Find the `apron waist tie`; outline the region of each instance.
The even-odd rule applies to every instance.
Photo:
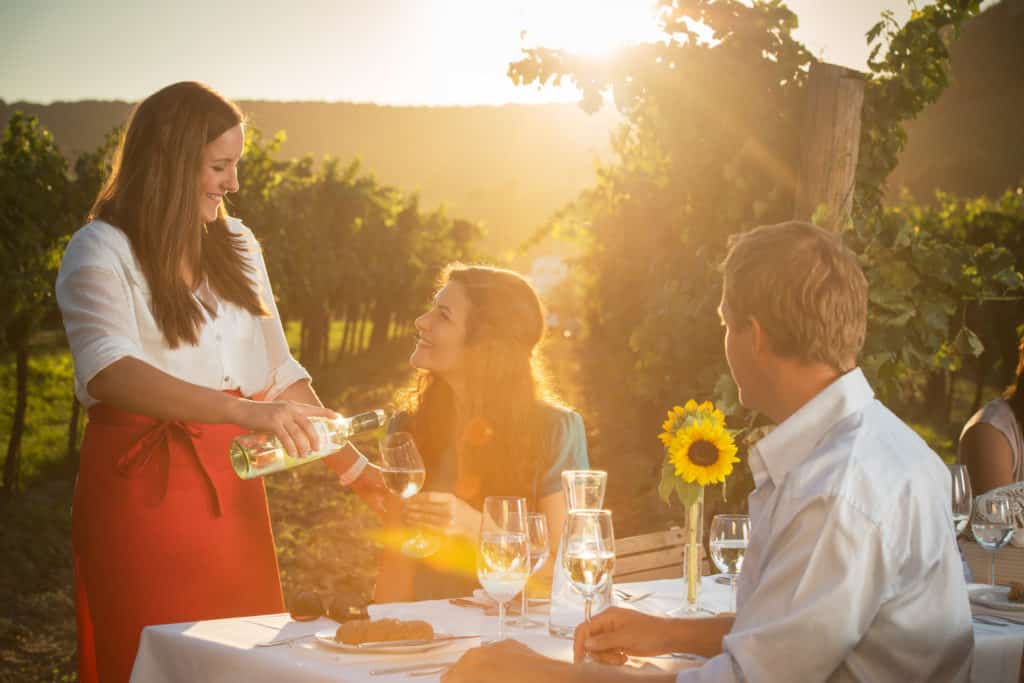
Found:
[[[179,421],[158,421],[132,444],[130,448],[119,456],[115,463],[115,469],[122,476],[133,479],[154,467],[158,468],[159,491],[153,502],[154,506],[162,503],[166,495],[169,475],[169,463],[172,445],[174,441],[184,442],[203,475],[210,493],[214,516],[218,517],[222,515],[218,492],[211,476],[199,454],[195,441],[202,437],[202,430],[195,424]]]

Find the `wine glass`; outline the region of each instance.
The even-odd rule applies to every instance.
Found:
[[[499,607],[497,641],[504,639],[505,604],[524,588],[530,572],[530,551],[525,497],[487,497],[484,501],[481,519],[477,572],[480,583],[489,596],[497,602]]]
[[[571,511],[577,509],[598,509],[602,508],[607,482],[607,472],[598,470],[565,470],[561,474],[563,494],[565,498],[567,510]]]
[[[392,493],[402,499],[410,498],[419,492],[425,480],[425,467],[412,435],[407,432],[394,432],[384,436],[380,443],[381,473],[386,488]],[[402,552],[411,557],[425,557],[433,551],[432,544],[418,530],[415,535],[404,542],[402,546]]]
[[[730,589],[730,608],[731,612],[736,612],[736,579],[742,568],[743,560],[748,543],[750,532],[750,521],[748,515],[728,514],[714,516],[710,529],[710,551],[712,560],[718,569],[729,577]]]
[[[952,514],[956,536],[963,532],[970,519],[973,502],[972,488],[966,466],[961,464],[949,465],[952,481]]]
[[[614,536],[611,511],[605,510],[573,510],[568,513],[565,525],[563,566],[573,587],[583,596],[585,604],[585,623],[590,621],[593,598],[606,582],[611,581],[615,562]]]
[[[549,534],[546,516],[542,513],[529,513],[527,517],[527,528],[529,541],[531,565],[530,572],[531,576],[537,573],[547,561],[549,554]],[[528,582],[522,593],[522,603],[520,619],[515,624],[523,629],[541,625],[541,622],[530,620],[528,613]]]
[[[996,586],[995,559],[995,552],[1006,545],[1013,535],[1015,528],[1012,514],[1011,501],[1009,497],[1001,495],[981,496],[975,503],[975,509],[971,525],[972,532],[979,546],[990,553],[990,581],[992,585]]]

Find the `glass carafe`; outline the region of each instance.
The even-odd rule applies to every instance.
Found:
[[[564,528],[554,564],[549,621],[549,633],[554,636],[572,638],[578,624],[585,619],[585,601],[582,595],[574,589],[563,566],[565,534]],[[562,488],[566,503],[567,511],[602,508],[607,484],[607,472],[591,470],[567,470],[562,473]],[[612,582],[608,580],[594,596],[592,602],[592,611],[596,614],[612,603]]]

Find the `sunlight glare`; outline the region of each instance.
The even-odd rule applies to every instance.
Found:
[[[595,56],[608,53],[625,44],[654,42],[664,38],[658,29],[655,3],[651,0],[605,0],[601,2],[590,0],[548,0],[522,3],[522,25],[524,44],[529,47],[542,46]]]

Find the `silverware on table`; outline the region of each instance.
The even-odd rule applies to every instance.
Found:
[[[441,636],[430,639],[413,639],[401,640],[379,641],[372,641],[356,644],[355,648],[373,648],[395,646],[409,646],[428,645],[432,643],[442,642],[466,639],[479,638],[479,634],[470,634],[468,635],[455,635]]]
[[[313,638],[315,634],[304,634],[306,635],[296,636],[254,643],[255,647],[270,647],[290,643],[309,638]]]
[[[412,675],[418,672],[424,672],[438,670],[452,666],[456,662],[452,661],[446,662],[423,662],[416,664],[380,669],[376,669],[369,671],[369,675],[373,676],[406,673]]]
[[[623,602],[638,602],[654,595],[653,591],[636,595],[620,589],[615,589],[614,592],[616,596]]]

